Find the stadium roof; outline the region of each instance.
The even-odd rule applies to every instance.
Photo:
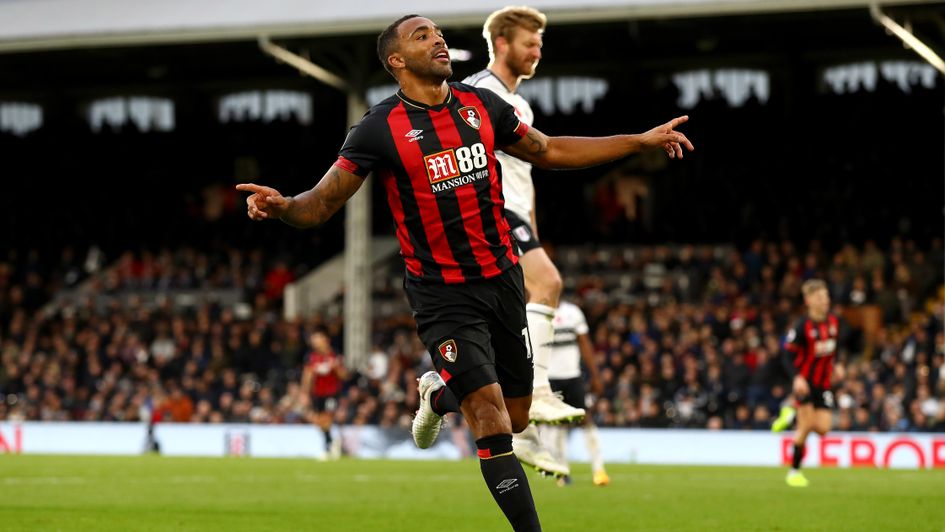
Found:
[[[0,0],[0,53],[102,46],[116,46],[254,39],[261,34],[282,37],[300,37],[375,32],[394,19],[408,12],[421,13],[453,27],[480,25],[486,14],[510,2],[506,0],[455,2],[417,0],[405,4],[379,0],[360,0],[355,8],[352,3],[304,0],[220,0],[201,2],[186,0],[163,0],[159,2],[130,2],[126,0]],[[554,22],[593,22],[664,17],[711,16],[868,7],[871,2],[864,0],[532,0],[529,4],[546,12]],[[931,0],[883,0],[882,6],[934,4]]]

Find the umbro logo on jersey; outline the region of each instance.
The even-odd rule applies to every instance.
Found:
[[[409,139],[408,142],[415,142],[424,138],[422,135],[423,131],[424,130],[414,129],[405,134],[405,137]]]

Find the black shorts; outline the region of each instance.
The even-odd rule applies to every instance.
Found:
[[[533,365],[525,334],[527,329],[525,308],[523,271],[517,264],[494,278],[452,285],[436,283],[428,283],[408,278],[403,282],[418,328],[418,334],[431,355],[434,366],[460,402],[470,393],[484,386],[498,382],[505,397],[524,397],[532,393]]]
[[[549,379],[552,391],[561,393],[563,401],[569,405],[576,408],[587,408],[586,393],[584,381],[582,377],[567,379]]]
[[[332,412],[337,408],[338,400],[338,395],[333,395],[331,396],[312,396],[313,407],[316,412]]]
[[[510,225],[512,235],[518,247],[519,256],[524,255],[526,252],[542,247],[529,221],[524,220],[516,214],[509,210],[505,210],[504,213],[506,218]]]
[[[833,409],[835,405],[834,397],[832,391],[828,389],[823,389],[811,387],[808,395],[803,398],[798,398],[798,402],[801,404],[813,404],[815,409]]]

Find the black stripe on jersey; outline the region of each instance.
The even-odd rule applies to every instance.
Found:
[[[483,272],[473,252],[469,237],[462,219],[462,215],[455,188],[435,194],[436,202],[440,212],[440,221],[454,258],[458,263],[464,277],[469,278],[483,278]],[[414,129],[418,129],[424,132],[421,138],[417,141],[423,153],[427,155],[442,151],[444,147],[428,111],[409,110],[408,117]],[[463,125],[461,121],[456,126]]]
[[[399,166],[393,173],[392,179],[394,179],[398,190],[404,213],[404,224],[407,229],[408,235],[414,247],[414,255],[420,262],[424,277],[439,280],[443,280],[443,275],[434,258],[419,213],[419,208],[411,182],[403,168]]]
[[[480,216],[486,241],[489,245],[490,251],[496,259],[496,264],[499,269],[504,271],[513,265],[507,256],[508,250],[501,240],[499,229],[499,222],[495,217],[492,199],[491,182],[487,179],[482,179],[473,183],[480,209]],[[469,146],[482,141],[481,137],[478,131],[467,126],[458,113],[459,108],[455,108],[450,110],[464,145]],[[497,174],[497,181],[501,186],[502,180],[501,165],[496,157],[495,165]]]
[[[575,340],[563,341],[555,341],[551,342],[547,345],[549,345],[552,347],[576,346],[577,344],[576,338]]]

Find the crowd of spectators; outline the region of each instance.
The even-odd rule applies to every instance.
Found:
[[[566,174],[535,170],[538,217],[543,241],[570,244],[553,251],[567,284],[565,297],[585,309],[605,387],[591,413],[601,426],[765,428],[786,392],[775,372],[782,334],[802,312],[799,284],[810,276],[823,278],[852,332],[843,354],[847,377],[836,383],[839,427],[861,430],[945,430],[942,293],[941,206],[941,86],[911,83],[904,89],[881,77],[873,90],[830,91],[811,77],[829,64],[791,52],[774,56],[771,99],[753,96],[735,108],[718,95],[703,94],[695,108],[681,108],[672,69],[662,61],[631,62],[608,77],[609,88],[593,112],[549,113],[535,105],[536,124],[550,134],[605,135],[648,128],[672,115],[692,114],[684,130],[699,148],[680,163],[642,157]],[[52,83],[44,95],[43,126],[23,137],[0,131],[7,201],[0,217],[0,419],[306,422],[311,416],[310,399],[298,386],[308,331],[325,327],[340,351],[342,327],[336,301],[319,316],[291,322],[280,317],[281,287],[342,249],[344,216],[337,215],[318,231],[295,231],[280,224],[248,222],[234,183],[254,180],[293,194],[309,188],[333,161],[347,131],[344,96],[333,89],[270,75],[271,84],[299,86],[314,96],[317,119],[308,125],[285,119],[221,122],[213,106],[228,82],[175,91],[176,121],[172,131],[139,130],[134,123],[95,130],[81,114],[94,90],[64,90]],[[375,282],[374,348],[367,365],[350,372],[336,414],[338,423],[406,425],[416,406],[415,378],[431,366],[403,300],[397,268]],[[373,233],[390,232],[390,220],[379,180],[373,179]],[[626,242],[738,242],[738,249],[709,246],[624,246]],[[215,296],[183,304],[162,294],[190,290],[211,291]],[[766,124],[759,146],[746,149],[745,132],[755,130]],[[851,134],[813,128],[826,116]],[[744,241],[758,234],[778,235],[774,240]],[[578,245],[587,241],[612,243],[601,247]],[[912,235],[920,245],[892,235]]]
[[[594,418],[602,426],[687,427],[767,429],[789,390],[780,366],[784,333],[803,312],[799,285],[812,277],[827,279],[835,313],[845,320],[849,331],[839,353],[846,377],[833,383],[838,405],[837,427],[842,430],[945,431],[945,340],[942,335],[942,295],[936,281],[941,276],[941,244],[937,241],[930,250],[919,250],[910,242],[894,239],[885,253],[870,241],[861,250],[851,245],[826,255],[816,242],[802,254],[789,243],[754,242],[747,250],[686,246],[673,250],[667,247],[602,251],[589,256],[572,250],[559,255],[559,263],[580,265],[584,273],[570,279],[575,301],[586,310],[597,359],[607,389],[594,408]],[[934,264],[925,257],[938,257]]]
[[[945,431],[945,340],[942,332],[941,241],[922,249],[909,240],[894,239],[882,250],[873,241],[827,253],[816,241],[802,252],[789,242],[754,241],[745,250],[719,246],[565,247],[551,251],[566,280],[566,297],[584,309],[605,389],[590,412],[600,426],[766,430],[788,391],[777,370],[784,332],[803,312],[799,288],[805,278],[827,279],[836,313],[845,319],[850,331],[840,353],[847,376],[835,384],[838,429],[880,431]],[[310,330],[325,329],[340,352],[342,329],[341,314],[331,307],[311,318],[288,321],[281,317],[279,293],[295,273],[285,262],[231,248],[208,254],[185,248],[150,253],[125,253],[106,267],[65,252],[57,267],[43,267],[35,254],[7,257],[0,269],[0,420],[61,420],[302,423],[313,420],[310,396],[298,386]],[[397,267],[375,279],[375,298],[374,349],[363,366],[349,372],[335,414],[336,423],[407,427],[417,403],[416,378],[431,366],[398,287]],[[248,304],[226,305],[212,301],[181,307],[169,299],[142,297],[175,288],[240,290]],[[43,307],[57,292],[72,287],[87,296]],[[101,303],[103,295],[127,292],[138,294]]]

